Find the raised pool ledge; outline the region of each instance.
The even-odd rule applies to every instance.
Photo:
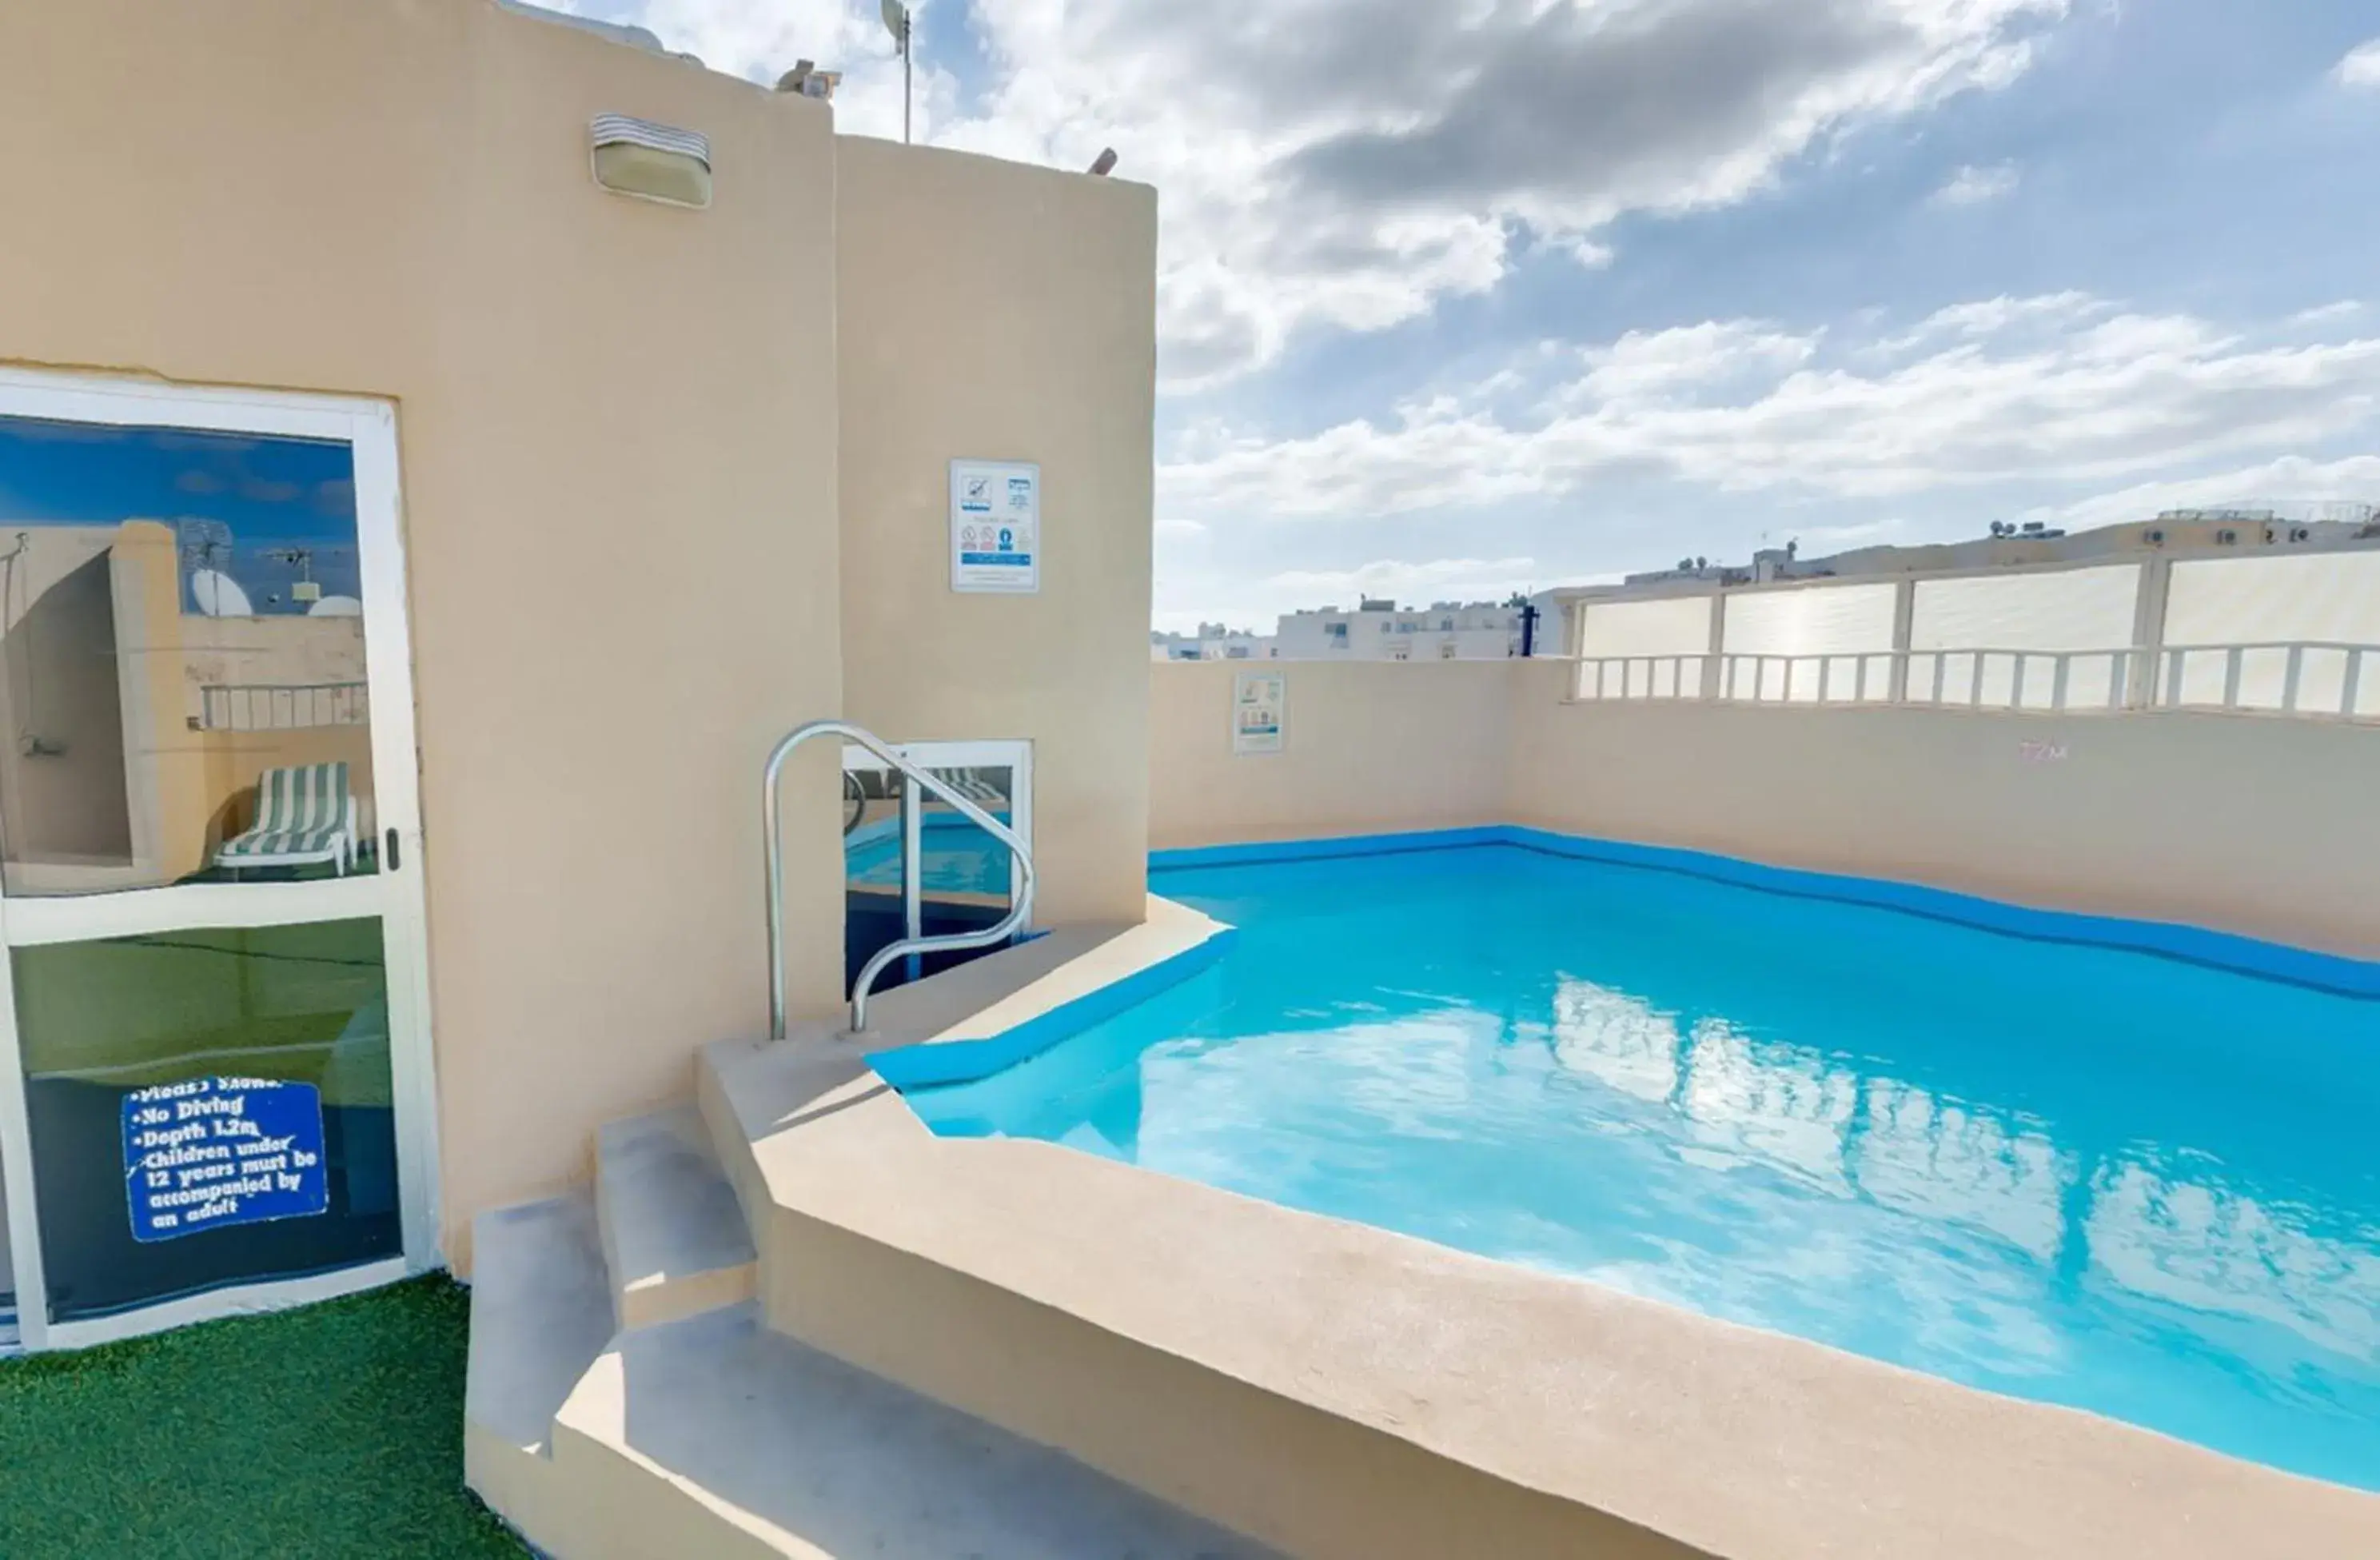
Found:
[[[1407,853],[1504,845],[1548,855],[1695,876],[1772,893],[1867,906],[1949,921],[2003,935],[2100,946],[2159,957],[2360,999],[2380,1000],[2380,963],[2190,925],[2029,907],[1918,884],[1776,866],[1697,850],[1571,835],[1522,825],[1488,825],[1448,830],[1232,844],[1151,852],[1151,872],[1275,862]]]
[[[701,1109],[755,1234],[765,1316],[772,1328],[1287,1553],[1326,1560],[1437,1560],[1448,1554],[1577,1554],[1621,1560],[2106,1560],[2380,1555],[2380,1496],[2300,1478],[2076,1410],[2008,1398],[1598,1286],[1293,1210],[1038,1140],[936,1137],[844,1039],[815,1024],[784,1043],[723,1040],[704,1049],[696,1073]],[[888,1033],[1005,1032],[1016,1001],[1046,1012],[1073,995],[1052,984],[1078,966],[1157,962],[1116,933],[1065,931],[888,993]]]
[[[866,1053],[863,1059],[881,1080],[905,1092],[982,1079],[1029,1058],[1208,968],[1221,957],[1235,935],[1232,928],[1184,907],[1151,895],[1146,922],[1105,936],[998,1001],[965,1015],[924,1040]],[[892,1000],[901,987],[878,1002]]]

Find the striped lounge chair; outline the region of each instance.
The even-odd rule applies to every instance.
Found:
[[[259,778],[254,820],[245,832],[225,841],[214,856],[217,867],[236,871],[248,868],[329,864],[342,876],[357,865],[358,847],[357,805],[348,785],[348,765],[343,761],[265,770]]]

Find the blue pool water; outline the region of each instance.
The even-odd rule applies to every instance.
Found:
[[[1009,892],[1010,858],[1007,849],[978,826],[962,816],[936,813],[922,820],[919,859],[921,888],[927,893],[966,893],[1003,896]],[[895,890],[901,886],[902,861],[898,818],[881,818],[844,836],[846,883]],[[1006,810],[994,810],[991,815],[1003,823],[1012,822]]]
[[[1242,929],[1219,963],[1151,1000],[991,1078],[909,1094],[937,1131],[1042,1138],[1212,1185],[1593,1281],[2015,1395],[2084,1408],[2295,1471],[2380,1490],[2380,1003],[2129,951],[1998,934],[1937,919],[1500,846],[1159,871],[1152,886]]]

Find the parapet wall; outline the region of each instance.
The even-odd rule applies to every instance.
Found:
[[[1152,664],[1152,847],[1162,847],[1509,822],[1601,838],[1703,849],[1762,862],[1918,883],[2046,908],[2194,924],[2355,957],[2380,957],[2380,824],[2372,777],[2380,774],[2380,726],[2262,714],[2156,711],[2084,715],[1937,708],[1792,706],[1692,701],[1565,701],[1569,664],[1539,660],[1426,664],[1264,663],[1289,679],[1282,753],[1233,757],[1228,723],[1233,663]]]

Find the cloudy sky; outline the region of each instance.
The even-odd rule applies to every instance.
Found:
[[[1161,196],[1157,623],[1269,624],[1277,612],[1377,592],[1426,601],[1591,579],[1799,537],[1805,551],[1978,533],[1994,518],[2094,524],[2178,505],[2259,498],[2380,500],[2380,13],[2376,0],[929,0],[917,8],[920,139],[1075,167],[1113,144],[1123,176],[1154,182]],[[798,55],[844,68],[842,128],[898,135],[901,78],[872,0],[575,0],[583,13],[639,22],[716,67],[769,79]]]

